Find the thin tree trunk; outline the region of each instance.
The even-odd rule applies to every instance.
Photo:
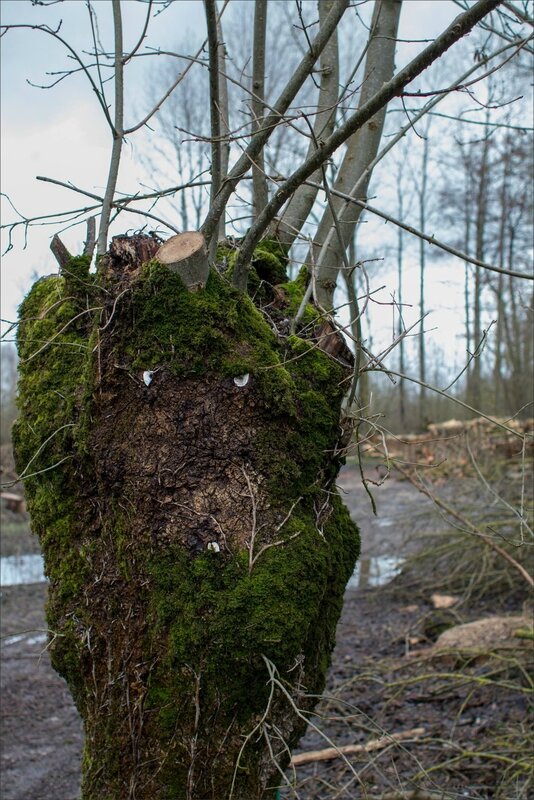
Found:
[[[490,143],[488,131],[486,133],[482,148],[479,178],[476,202],[475,257],[482,261],[485,255],[485,243],[488,199],[487,194],[488,190],[489,150]],[[473,295],[473,346],[475,350],[479,347],[482,339],[482,269],[476,265]],[[476,355],[472,360],[469,376],[469,403],[476,408],[481,408],[482,394],[482,385],[481,362],[480,356]]]
[[[471,218],[473,202],[471,187],[470,172],[469,166],[470,162],[469,149],[466,156],[462,151],[464,174],[465,189],[464,202],[464,250],[466,254],[470,254],[471,240]],[[464,319],[465,329],[466,351],[468,358],[471,351],[471,314],[470,291],[470,271],[469,266],[466,262],[464,276]]]
[[[405,328],[403,317],[403,279],[404,233],[403,229],[399,227],[397,233],[397,280],[398,302],[398,317],[397,334],[399,338],[399,370],[401,374],[405,374],[405,342],[404,337],[400,338]],[[404,379],[399,379],[399,413],[400,431],[406,431],[406,389]],[[398,217],[402,221],[404,217],[404,188],[402,184],[404,161],[401,161],[398,168],[397,186]]]
[[[219,86],[220,76],[219,66],[220,62],[217,19],[217,9],[216,0],[204,0],[205,13],[208,37],[209,71],[210,117],[211,159],[211,174],[210,207],[212,206],[215,198],[221,187],[222,169],[221,156],[222,146],[221,127],[220,90]],[[210,257],[215,260],[217,245],[217,236],[210,243]]]
[[[330,136],[334,129],[338,96],[339,74],[339,61],[337,31],[335,31],[323,51],[320,58],[320,88],[312,139],[309,146],[307,157],[313,154],[317,147],[317,142],[322,141]],[[289,247],[291,246],[301,230],[310,213],[319,189],[303,183],[297,190],[291,199],[283,214],[277,230],[280,240]],[[324,26],[327,17],[333,5],[333,0],[319,0],[318,7],[320,26]],[[312,175],[310,180],[320,183],[322,179],[322,173],[320,169]]]
[[[316,278],[314,287],[315,299],[319,307],[329,311],[332,307],[334,290],[341,261],[341,249],[348,246],[361,213],[360,209],[352,207],[345,201],[335,197],[333,201],[334,212],[338,218],[342,242],[334,231],[332,212],[328,208],[322,217],[315,239],[314,258],[310,252],[307,262],[316,264]],[[401,6],[400,0],[383,0],[375,5],[359,103],[360,109],[393,77],[396,39]],[[346,153],[340,166],[334,189],[351,194],[355,184],[359,182],[358,198],[365,200],[370,176],[370,172],[365,181],[359,181],[377,154],[385,118],[385,105],[348,140]]]
[[[498,277],[497,296],[497,317],[495,351],[495,357],[493,374],[494,396],[494,411],[496,415],[503,413],[503,404],[502,400],[503,388],[503,378],[502,359],[504,338],[503,333],[503,322],[505,313],[504,300],[504,277],[501,273]],[[499,266],[504,267],[506,262],[506,224],[509,212],[508,195],[508,184],[511,161],[504,151],[503,156],[503,170],[500,203],[500,218],[498,242],[498,254]]]
[[[252,118],[252,134],[256,133],[261,127],[264,114],[266,41],[267,13],[267,0],[255,0],[253,43],[252,96],[251,104]],[[253,201],[255,219],[268,203],[268,189],[264,162],[263,149],[255,159],[252,167]]]
[[[224,181],[228,173],[230,150],[230,130],[229,111],[228,88],[226,60],[226,47],[224,42],[221,15],[218,15],[216,23],[217,29],[218,51],[219,79],[219,95],[221,126],[222,132],[225,138],[221,141],[221,181]],[[226,235],[225,213],[223,213],[220,218],[218,235],[220,240],[224,240]],[[200,228],[200,220],[196,226]]]
[[[107,241],[112,205],[116,187],[119,169],[124,131],[124,111],[123,52],[122,20],[120,0],[112,0],[114,32],[114,76],[115,98],[113,137],[113,142],[107,182],[102,207],[97,244],[97,258],[105,253],[107,249]]]
[[[426,417],[426,361],[425,334],[424,330],[426,309],[425,304],[425,280],[426,258],[426,242],[420,238],[419,243],[419,309],[420,325],[418,343],[419,377],[420,382],[418,420],[420,430],[425,430],[427,422]],[[426,230],[427,212],[427,203],[428,167],[430,126],[428,124],[423,147],[421,170],[421,185],[419,191],[419,222],[421,230]]]

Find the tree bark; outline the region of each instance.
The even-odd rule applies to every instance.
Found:
[[[247,296],[236,291],[213,270],[203,290],[189,292],[179,276],[157,261],[120,268],[118,255],[108,255],[110,268],[77,283],[78,295],[65,291],[65,279],[53,276],[37,282],[23,303],[19,331],[20,372],[19,415],[13,435],[19,473],[30,463],[26,486],[32,525],[40,538],[49,580],[48,619],[52,664],[66,679],[85,725],[82,799],[135,797],[140,800],[168,797],[204,800],[272,798],[304,725],[295,708],[310,710],[322,690],[346,583],[358,553],[358,533],[333,486],[341,460],[339,420],[343,383],[350,369],[339,358],[323,353],[314,340],[278,338]],[[289,748],[268,739],[278,730]],[[157,253],[175,248],[171,239]],[[123,253],[136,252],[121,242]],[[286,693],[273,683],[276,675]]]
[[[253,44],[252,89],[251,107],[252,115],[252,136],[261,128],[264,114],[266,42],[267,16],[267,0],[255,0]],[[268,202],[268,187],[265,172],[263,149],[256,157],[252,166],[253,202],[254,214],[256,218]]]

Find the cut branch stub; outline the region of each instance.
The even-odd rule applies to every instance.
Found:
[[[93,254],[96,243],[96,217],[91,217],[86,220],[87,228],[87,236],[84,247],[83,255],[86,256],[90,259],[92,259]]]
[[[72,256],[57,234],[51,239],[50,248],[56,259],[60,267],[60,271],[65,269],[67,265],[71,260]]]
[[[158,261],[179,275],[184,283],[191,292],[205,287],[209,273],[209,264],[206,244],[203,234],[199,232],[187,232],[170,237],[160,248],[155,255]]]

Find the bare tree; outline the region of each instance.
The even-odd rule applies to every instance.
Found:
[[[362,354],[361,330],[353,328],[356,359],[331,315],[339,270],[352,274],[349,248],[362,208],[375,212],[365,196],[379,148],[386,105],[498,6],[500,0],[477,0],[397,74],[393,63],[401,2],[385,0],[374,4],[368,40],[354,65],[364,64],[357,108],[333,124],[342,93],[327,83],[336,74],[334,36],[349,7],[348,0],[335,0],[319,8],[319,22],[300,19],[304,44],[301,59],[273,102],[262,96],[261,58],[254,59],[252,92],[246,75],[239,88],[249,92],[254,124],[234,127],[221,99],[221,10],[206,0],[209,58],[192,57],[142,119],[128,127],[123,122],[123,73],[144,39],[129,53],[123,54],[120,1],[113,0],[115,52],[105,54],[95,41],[89,64],[77,56],[78,67],[86,71],[110,127],[113,147],[108,185],[102,203],[96,271],[90,272],[92,233],[83,255],[72,257],[56,236],[53,243],[61,274],[36,283],[23,304],[18,338],[21,363],[20,416],[14,432],[18,466],[26,485],[33,524],[40,537],[50,583],[48,614],[53,665],[67,680],[85,725],[82,797],[148,798],[170,796],[196,800],[274,798],[293,749],[306,726],[324,682],[344,590],[359,551],[358,533],[334,487],[352,430],[351,403],[359,371],[380,368],[386,355]],[[115,236],[106,248],[109,218],[133,203],[175,193],[178,185],[139,197],[117,198],[115,186],[123,139],[141,129],[171,96],[192,64],[203,70],[209,89],[212,196],[203,225],[163,241],[156,235]],[[243,239],[218,242],[221,220],[253,167],[256,177],[267,171],[261,159],[275,131],[285,126],[308,135],[307,154],[285,175],[271,176],[275,187]],[[276,229],[299,234],[311,212],[306,183],[325,192],[326,201],[305,269],[294,282],[287,279],[288,242],[277,238]],[[321,70],[315,119],[295,105],[318,62]],[[103,86],[92,77],[101,62],[114,65],[115,93],[112,121]],[[223,169],[222,142],[233,145],[234,164]],[[329,159],[339,165],[333,182],[328,179]],[[509,275],[511,266],[478,265]],[[258,1],[257,41],[263,38]],[[60,38],[58,32],[38,25],[40,32]],[[353,323],[361,314],[354,294]]]

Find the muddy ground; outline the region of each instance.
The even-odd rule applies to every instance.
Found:
[[[288,774],[294,786],[282,789],[282,797],[309,800],[372,798],[436,800],[440,798],[528,798],[528,741],[520,734],[531,722],[532,705],[525,666],[529,662],[522,644],[499,654],[500,661],[482,659],[478,662],[437,661],[431,658],[431,644],[443,626],[500,613],[518,613],[524,598],[521,590],[500,597],[460,599],[449,611],[437,611],[431,599],[431,587],[413,576],[393,578],[400,559],[418,551],[429,533],[444,528],[443,519],[431,502],[406,482],[391,479],[374,491],[379,516],[375,517],[355,469],[345,469],[338,483],[363,534],[362,566],[347,592],[325,698],[312,722],[323,734],[311,727],[299,749],[303,751],[337,745],[365,743],[384,734],[408,733],[408,739],[368,754],[313,763]],[[44,609],[46,584],[2,587],[1,687],[2,691],[2,800],[74,800],[79,797],[79,767],[83,740],[81,724],[64,682],[51,669],[46,649]],[[4,515],[2,555],[38,552],[37,542],[27,534],[27,523],[14,515]],[[464,481],[446,489],[451,494],[466,492]]]

